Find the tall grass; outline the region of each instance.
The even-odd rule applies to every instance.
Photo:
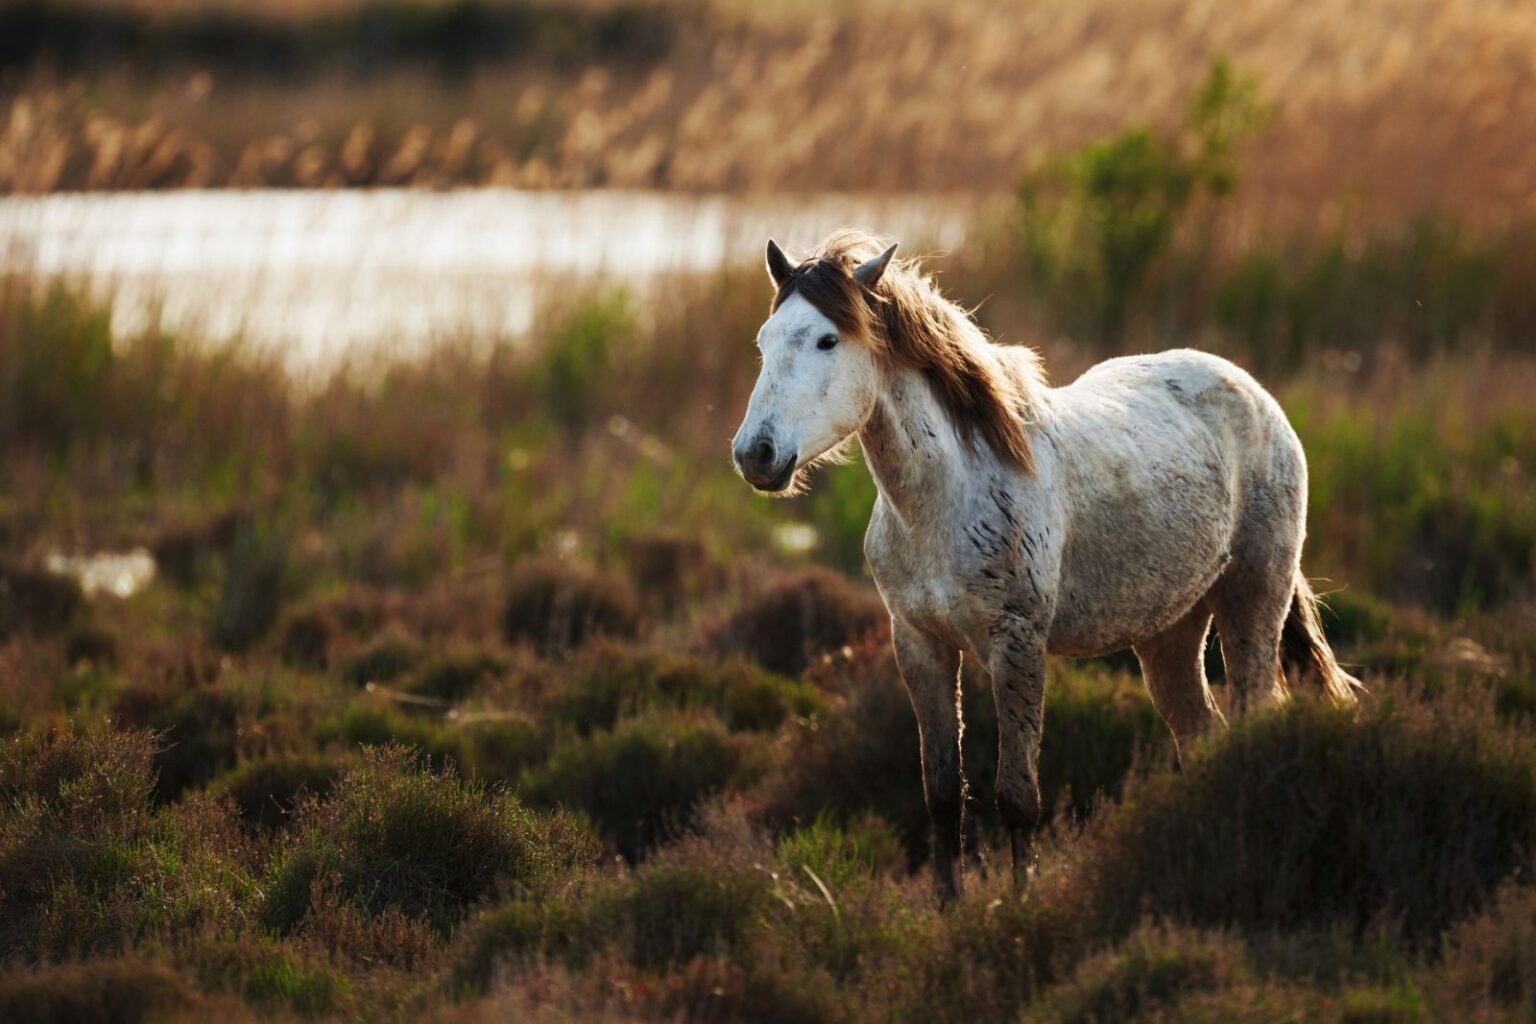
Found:
[[[1536,52],[1536,26],[1518,10],[1400,0],[1379,4],[1326,3],[1305,20],[1263,3],[1230,4],[1193,13],[1180,0],[1150,0],[1127,13],[1119,3],[1053,0],[1005,13],[982,1],[797,5],[796,14],[771,17],[738,0],[429,3],[209,4],[45,0],[8,6],[0,59],[13,73],[0,95],[0,189],[26,192],[94,188],[501,184],[528,187],[659,187],[698,191],[1013,191],[1022,172],[1049,151],[1072,148],[1135,123],[1167,128],[1218,53],[1257,74],[1277,107],[1265,133],[1239,163],[1254,183],[1241,204],[1254,221],[1324,233],[1335,223],[1390,224],[1436,204],[1483,222],[1501,219],[1530,200],[1529,147],[1536,110],[1522,84]]]
[[[1335,630],[1377,695],[1355,721],[1307,704],[1234,728],[1175,777],[1163,726],[1125,665],[1052,663],[1041,784],[1054,818],[1029,901],[1010,898],[991,794],[997,735],[985,679],[965,672],[966,764],[972,787],[965,899],[941,913],[923,876],[927,831],[914,722],[883,635],[884,612],[858,565],[858,530],[873,494],[862,466],[842,466],[802,500],[758,502],[731,472],[722,447],[754,369],[742,352],[714,352],[722,331],[747,337],[762,311],[748,284],[730,275],[680,289],[666,311],[629,317],[609,295],[551,311],[531,348],[453,349],[299,390],[269,363],[169,336],[110,338],[100,311],[76,295],[12,284],[0,306],[0,366],[75,381],[94,406],[67,430],[69,396],[11,387],[0,472],[0,613],[0,890],[7,904],[0,1006],[96,1014],[102,1005],[404,1021],[432,1014],[623,1012],[631,1020],[1096,1019],[1116,1016],[1424,1014],[1443,1006],[1518,1020],[1536,986],[1522,948],[1533,822],[1529,723],[1531,520],[1525,477],[1536,453],[1525,357],[1489,351],[1478,359],[1318,358],[1277,390],[1309,447],[1314,485],[1309,565],[1347,585]],[[88,595],[40,568],[46,551],[136,543],[154,551],[162,574],[130,599]],[[808,554],[776,550],[775,525],[810,525],[819,541]]]

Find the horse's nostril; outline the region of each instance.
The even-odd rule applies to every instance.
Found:
[[[773,463],[775,451],[773,444],[768,439],[762,439],[757,442],[752,451],[753,460],[760,467],[768,467]]]

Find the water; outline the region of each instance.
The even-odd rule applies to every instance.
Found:
[[[321,368],[349,358],[410,354],[448,337],[516,337],[527,329],[552,289],[620,283],[643,294],[669,276],[758,263],[769,234],[794,249],[805,249],[836,227],[857,223],[926,247],[953,248],[961,243],[972,212],[963,203],[918,197],[723,198],[625,192],[375,191],[210,191],[60,195],[0,199],[0,272],[70,281],[113,303],[113,328],[120,336],[153,325],[210,341],[238,337],[257,348],[273,347],[292,369]]]
[[[105,592],[121,598],[127,598],[140,590],[154,578],[156,565],[151,553],[142,547],[123,552],[66,553],[59,551],[48,552],[45,559],[45,568],[52,574],[74,578],[89,597]]]

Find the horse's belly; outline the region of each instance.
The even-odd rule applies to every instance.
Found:
[[[1051,652],[1069,656],[1091,656],[1126,649],[1169,628],[1209,591],[1229,560],[1235,510],[1225,480],[1204,480],[1202,508],[1196,509],[1183,502],[1150,509],[1151,515],[1123,516],[1080,524],[1065,554],[1057,603],[1047,643]]]
[[[1167,595],[1168,599],[1145,605],[1126,605],[1121,608],[1097,609],[1091,614],[1059,613],[1053,621],[1048,640],[1049,653],[1069,657],[1095,657],[1131,648],[1164,631],[1178,621],[1205,593],[1214,579],[1214,574],[1204,586],[1175,595]]]

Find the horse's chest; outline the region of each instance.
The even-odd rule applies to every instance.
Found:
[[[942,542],[893,529],[877,517],[866,540],[866,554],[880,593],[891,613],[924,633],[942,638],[973,653],[984,648],[987,628],[996,614],[960,570],[954,552]]]

